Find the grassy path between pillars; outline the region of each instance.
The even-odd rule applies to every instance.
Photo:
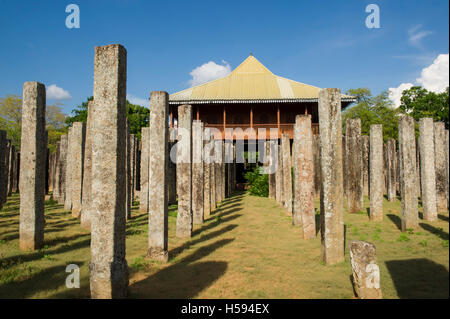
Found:
[[[170,261],[166,264],[146,260],[147,238],[147,215],[134,208],[133,217],[127,224],[127,259],[130,270],[129,297],[137,298],[354,298],[347,244],[345,262],[334,266],[324,266],[321,257],[320,235],[314,240],[306,241],[302,239],[300,228],[292,226],[290,215],[273,200],[238,193],[224,201],[220,206],[203,224],[194,227],[193,237],[189,239],[175,238],[176,205],[169,208],[169,241]],[[89,279],[90,237],[89,232],[81,228],[77,219],[52,200],[46,202],[46,228],[44,249],[34,252],[20,252],[18,239],[19,198],[16,193],[8,201],[0,212],[0,298],[89,298]],[[449,298],[449,212],[439,214],[439,221],[431,223],[421,220],[418,231],[400,232],[400,202],[389,203],[384,201],[384,220],[378,223],[370,222],[366,211],[355,214],[345,214],[346,240],[359,239],[373,242],[376,246],[381,275],[381,284],[384,298]],[[80,266],[81,288],[68,290],[65,285],[66,275],[65,268],[70,262]]]

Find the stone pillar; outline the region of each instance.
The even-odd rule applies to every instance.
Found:
[[[72,216],[76,218],[80,218],[82,196],[83,174],[84,151],[86,124],[85,122],[74,122],[73,125],[73,143],[70,144],[72,157],[71,165],[72,169],[72,176],[71,181],[72,185],[71,189],[72,195]]]
[[[382,221],[383,217],[383,186],[384,182],[383,173],[384,168],[383,145],[383,139],[382,124],[374,124],[370,126],[370,190],[370,220],[375,221]]]
[[[211,137],[211,147],[210,153],[211,163],[209,164],[210,168],[210,198],[211,212],[215,211],[217,206],[216,191],[216,187],[217,183],[216,174],[215,152],[215,145],[214,134],[212,134]]]
[[[135,197],[135,193],[136,185],[135,187],[136,177],[136,138],[135,134],[130,134],[130,140],[129,138],[130,144],[130,186],[131,190],[130,193],[131,201],[131,205],[132,207],[133,203]]]
[[[450,166],[449,159],[449,130],[445,130],[446,139],[445,144],[446,145],[445,150],[446,169],[447,175],[446,174],[447,182],[447,206],[450,207],[450,193],[449,195],[450,189],[449,182],[450,178],[449,167]]]
[[[376,256],[376,248],[372,243],[361,241],[351,241],[349,245],[350,258],[352,269],[354,288],[357,296],[361,299],[382,299],[382,294],[380,284],[380,274]]]
[[[177,183],[178,205],[178,212],[176,224],[176,237],[191,237],[193,224],[192,207],[192,105],[182,105],[178,107],[178,139],[179,141],[177,145]]]
[[[435,163],[434,130],[433,118],[421,118],[419,122],[420,137],[419,138],[420,152],[421,164],[420,168],[422,196],[423,219],[429,221],[437,221],[436,191]]]
[[[343,196],[342,144],[341,100],[341,94],[339,89],[321,89],[319,92],[318,109],[321,152],[321,174],[322,178],[321,193],[321,230],[323,254],[324,261],[326,265],[338,263],[344,261],[344,221]]]
[[[61,141],[58,141],[56,144],[55,157],[55,166],[54,170],[55,170],[54,176],[53,189],[53,196],[54,200],[58,201],[60,196],[60,194],[59,179],[60,179],[58,171],[59,171],[59,159],[61,151]]]
[[[220,165],[221,175],[221,201],[223,201],[226,197],[226,172],[225,153],[225,142],[223,139],[222,144],[222,156]]]
[[[418,197],[422,197],[422,190],[421,183],[422,185],[421,178],[421,169],[420,150],[420,135],[419,138],[416,139],[416,166],[417,190],[417,195]]]
[[[168,143],[168,112],[169,108],[168,103],[168,92],[160,91],[150,93],[150,132],[149,136],[150,144],[149,179],[148,185],[149,191],[149,217],[148,242],[149,246],[147,255],[152,259],[160,260],[166,262],[168,261],[168,199],[167,195],[168,177],[167,171],[169,162]]]
[[[288,212],[292,213],[292,187],[291,158],[290,143],[290,139],[289,134],[282,134],[281,142],[283,161],[283,183],[282,192],[284,207]]]
[[[211,132],[210,128],[205,128],[203,134],[204,141],[205,145],[202,151],[203,157],[204,158],[203,163],[204,174],[203,178],[203,204],[204,218],[207,219],[209,218],[211,211],[211,157]]]
[[[192,155],[193,159],[192,170],[192,203],[193,219],[193,223],[197,225],[202,224],[204,220],[204,210],[203,206],[204,196],[204,188],[203,156],[202,157],[203,149],[203,125],[201,121],[194,120],[192,126]]]
[[[92,130],[92,170],[91,215],[91,251],[90,274],[90,289],[92,298],[123,298],[127,296],[128,278],[128,268],[126,260],[125,232],[126,192],[126,154],[125,150],[126,124],[126,51],[123,46],[115,44],[95,48],[94,85],[94,109],[91,126]]]
[[[141,137],[142,145],[140,161],[140,195],[139,193],[140,199],[140,212],[148,212],[148,195],[149,191],[148,187],[149,175],[149,161],[150,157],[149,148],[150,140],[149,142],[150,127],[142,127],[141,132]]]
[[[416,160],[416,148],[414,122],[413,118],[405,115],[399,118],[399,147],[400,169],[400,180],[402,211],[402,231],[406,231],[408,229],[417,229],[418,225],[418,204],[417,191]]]
[[[19,172],[20,154],[21,153],[16,151],[15,154],[14,161],[13,179],[12,190],[14,193],[18,192],[18,188]]]
[[[66,195],[67,173],[67,163],[68,141],[68,134],[63,134],[60,139],[60,146],[59,150],[60,150],[57,169],[57,176],[59,191],[58,204],[63,205],[65,204]]]
[[[361,130],[361,120],[359,119],[347,119],[346,126],[346,152],[347,158],[346,162],[347,188],[347,208],[348,212],[353,213],[360,212],[363,208],[363,187],[362,164],[362,154],[360,142]]]
[[[13,145],[11,145],[9,155],[9,161],[8,180],[8,197],[9,195],[10,197],[13,192],[14,174],[16,161],[15,159],[16,153],[15,146]]]
[[[275,199],[276,197],[276,174],[275,172],[268,175],[269,191],[269,198],[271,198]],[[278,147],[275,141],[270,140],[269,142],[268,140],[269,146],[269,155],[268,153],[269,159],[269,167],[272,167],[275,160],[274,156],[279,152],[275,152],[275,148]]]
[[[370,178],[369,167],[369,148],[370,150],[369,136],[365,135],[363,135],[362,134],[360,143],[362,152],[362,162],[363,194],[365,196],[369,196],[369,183]]]
[[[348,180],[348,176],[346,167],[347,163],[346,146],[346,136],[342,136],[342,158],[343,176],[343,188],[344,186],[343,193],[344,191],[344,196],[347,196],[347,192],[348,186],[347,187]]]
[[[277,149],[278,147],[278,162],[277,169],[275,173],[276,185],[276,191],[275,198],[277,202],[281,205],[285,205],[283,203],[283,189],[282,191],[283,183],[283,158],[282,154],[281,145],[276,144]]]
[[[315,196],[318,197],[320,196],[321,175],[320,158],[320,136],[318,135],[313,135],[313,151],[314,171],[314,182]]]
[[[94,101],[88,101],[88,114],[86,124],[86,128],[84,150],[83,177],[82,199],[82,203],[80,223],[83,228],[90,230],[91,226],[90,209],[90,205],[92,190],[92,151],[93,153],[92,144],[92,121],[94,108]]]
[[[6,201],[6,200],[4,188],[6,188],[7,184],[6,167],[7,147],[7,143],[6,136],[7,136],[6,131],[2,130],[0,130],[0,210]]]
[[[215,193],[216,207],[223,200],[222,193],[222,185],[224,181],[223,180],[222,169],[221,165],[222,161],[223,144],[222,140],[215,140],[215,148],[214,152],[215,156],[215,179],[216,183],[215,188]]]
[[[72,208],[72,175],[73,170],[72,166],[73,162],[73,157],[72,146],[74,142],[73,139],[73,126],[70,126],[68,131],[67,150],[66,161],[66,165],[65,188],[65,196],[64,209],[67,210],[71,210]]]
[[[43,247],[44,239],[44,227],[45,223],[44,214],[45,180],[46,141],[45,136],[45,126],[46,98],[45,86],[37,82],[25,82],[23,87],[22,118],[21,149],[20,176],[20,223],[19,227],[20,249],[24,251],[30,250],[36,250]]]
[[[387,197],[390,202],[394,202],[396,198],[397,178],[397,160],[396,147],[396,143],[395,139],[388,139],[386,146],[386,151],[385,155],[386,159],[386,167],[385,167],[387,183]]]
[[[315,238],[316,234],[314,203],[314,170],[312,137],[311,116],[297,115],[294,130],[294,142],[293,146],[294,160],[293,164],[294,168],[294,188],[295,186],[294,197],[293,224],[298,225],[302,224],[304,239],[310,239]]]
[[[436,204],[438,212],[444,212],[448,210],[447,201],[448,184],[447,179],[447,171],[448,165],[446,165],[445,156],[446,149],[447,145],[446,146],[445,126],[444,122],[435,122],[434,125],[434,141],[435,153],[436,187]]]
[[[132,201],[132,180],[131,182],[132,174],[131,176],[132,171],[131,166],[131,141],[130,143],[131,137],[130,130],[128,120],[126,122],[126,143],[125,147],[126,151],[126,189],[127,193],[126,194],[126,220],[127,220],[131,218]]]
[[[171,157],[169,157],[168,164],[168,203],[169,205],[177,203],[176,202],[176,195],[177,197],[176,191],[176,151],[175,153],[175,158],[171,160]],[[176,142],[175,128],[169,128],[169,147],[168,149],[169,155]]]

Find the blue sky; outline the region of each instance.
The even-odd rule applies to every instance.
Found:
[[[448,73],[449,29],[449,4],[447,0],[409,1],[394,0],[384,1],[280,1],[164,1],[112,0],[26,1],[0,0],[0,97],[10,94],[21,95],[24,81],[40,81],[48,87],[53,84],[69,93],[72,98],[64,100],[48,99],[47,104],[62,103],[66,114],[92,94],[94,46],[122,43],[128,51],[128,69],[127,92],[134,101],[148,99],[151,90],[164,90],[172,93],[189,87],[192,70],[210,61],[235,69],[251,52],[275,74],[320,87],[339,87],[344,91],[350,88],[368,87],[376,94],[404,83],[416,83],[423,69],[431,65],[440,54],[447,54],[447,75]],[[379,5],[381,29],[368,29],[364,23],[368,14],[365,9],[370,2]],[[65,23],[67,14],[64,9],[72,2],[80,7],[80,29],[67,29]]]

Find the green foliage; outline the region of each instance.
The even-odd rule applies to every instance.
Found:
[[[246,181],[246,186],[248,186],[248,189],[249,193],[255,196],[266,197],[268,197],[269,192],[268,179],[268,175],[266,174],[262,174],[260,173],[260,169],[261,168],[257,167],[252,171],[246,172],[244,176],[247,182]]]
[[[357,99],[357,104],[344,110],[342,115],[343,131],[345,133],[346,119],[361,118],[361,135],[369,135],[370,131],[370,126],[373,124],[383,124],[383,138],[384,142],[391,138],[398,139],[398,117],[403,111],[399,109],[394,109],[386,91],[374,97],[372,95],[368,88],[361,88],[357,89],[351,89],[346,92],[347,94],[355,96]]]
[[[132,104],[127,100],[126,105],[127,118],[130,126],[130,133],[136,135],[139,140],[141,137],[141,127],[149,127],[149,109],[141,106]],[[67,125],[71,126],[75,122],[86,122],[88,113],[88,102],[94,99],[92,96],[87,98],[87,100],[80,105],[75,108],[72,112],[73,116],[65,118]]]
[[[16,95],[7,95],[6,98],[0,98],[0,129],[7,131],[7,137],[18,150],[20,149],[21,137],[22,109],[22,101],[20,97]],[[66,133],[67,130],[64,124],[65,122],[65,114],[62,113],[62,109],[59,104],[46,106],[46,129],[48,132],[48,146],[52,154],[56,149],[56,143],[62,134]]]
[[[427,117],[433,118],[436,121],[443,121],[447,129],[449,128],[449,87],[447,87],[446,91],[441,93],[435,93],[427,90],[419,86],[415,86],[408,90],[404,90],[402,94],[400,109],[412,116],[417,122],[420,118]]]

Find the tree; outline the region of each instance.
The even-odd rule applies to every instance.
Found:
[[[20,149],[21,137],[22,109],[22,99],[16,95],[7,95],[6,98],[0,98],[0,129],[6,130],[8,139],[11,139],[12,144],[18,149]],[[64,124],[65,120],[65,116],[62,112],[61,106],[57,104],[55,105],[50,105],[46,107],[46,129],[48,132],[48,145],[50,152],[54,152],[56,148],[56,143],[60,138],[61,135],[67,132],[67,129]]]
[[[345,123],[347,119],[356,118],[361,118],[361,135],[370,135],[370,125],[375,124],[383,124],[383,139],[385,143],[390,138],[398,139],[398,116],[403,112],[399,109],[394,109],[386,91],[374,97],[373,97],[369,89],[365,88],[360,88],[358,89],[351,89],[346,92],[346,94],[356,96],[357,104],[348,108],[343,111],[342,120],[343,118],[343,131],[345,132]]]
[[[137,105],[131,104],[127,99],[126,106],[127,118],[129,122],[130,128],[130,133],[135,134],[139,140],[141,137],[141,127],[149,127],[149,111],[147,108]],[[72,111],[73,117],[66,117],[66,122],[70,127],[75,122],[86,122],[88,113],[88,102],[94,99],[91,95],[85,102],[84,102]]]
[[[418,122],[420,118],[427,117],[433,118],[436,121],[443,121],[447,129],[449,128],[449,87],[447,87],[445,91],[441,93],[437,93],[429,91],[419,86],[415,86],[408,90],[404,90],[402,94],[400,108],[406,113],[413,117]]]

